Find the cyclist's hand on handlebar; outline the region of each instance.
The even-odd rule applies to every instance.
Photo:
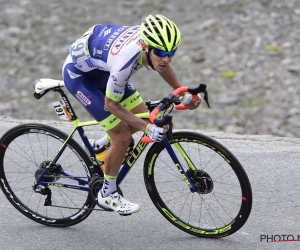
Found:
[[[165,127],[164,128],[158,127],[154,124],[149,123],[146,128],[146,131],[145,131],[148,135],[154,142],[158,142],[165,138],[166,134],[167,131]]]
[[[200,99],[197,100],[192,97],[194,96],[188,93],[186,93],[182,99],[182,101],[183,105],[188,106],[189,109],[192,110],[198,108],[201,102],[201,98],[200,94],[198,94],[198,98]]]

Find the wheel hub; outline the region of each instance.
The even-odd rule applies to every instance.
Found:
[[[202,170],[195,170],[197,171],[188,170],[187,173],[191,180],[198,193],[202,194],[206,194],[210,193],[213,189],[214,185],[213,186],[213,181],[210,176],[209,174]]]

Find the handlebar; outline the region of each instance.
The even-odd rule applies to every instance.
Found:
[[[169,124],[170,126],[172,123],[172,116],[170,115],[166,115],[165,117],[161,118],[155,118],[157,114],[161,111],[168,109],[172,104],[173,106],[174,100],[175,98],[182,93],[184,93],[188,92],[192,94],[194,99],[197,100],[199,99],[198,94],[200,93],[204,93],[204,99],[207,104],[208,107],[210,107],[208,100],[208,94],[206,89],[207,85],[204,83],[199,83],[201,84],[197,87],[181,87],[176,89],[167,97],[162,99],[162,100],[158,106],[151,112],[149,118],[150,122],[160,127],[162,127]],[[180,105],[175,105],[176,110],[184,110],[188,109],[188,107],[182,104],[178,104]],[[153,140],[148,137],[143,137],[141,142],[148,143],[153,142]],[[171,130],[170,133],[172,133]]]

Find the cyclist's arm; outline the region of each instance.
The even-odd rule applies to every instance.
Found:
[[[111,72],[107,85],[105,100],[105,105],[107,110],[126,123],[140,130],[145,131],[148,124],[149,123],[137,117],[125,108],[123,106],[120,102],[124,94],[127,81],[128,81],[131,73],[131,67],[128,68],[119,72]]]
[[[160,74],[165,81],[174,89],[176,89],[182,86],[178,77],[175,71],[171,65],[169,63],[165,71],[165,72],[160,73]],[[202,100],[198,100],[192,99],[188,106],[189,109],[194,109],[198,107],[200,105],[201,101]],[[182,93],[179,95],[183,96],[187,93]]]
[[[159,73],[164,80],[174,89],[176,89],[183,86],[181,84],[179,79],[175,71],[171,65],[169,64],[168,64],[165,71],[161,73]],[[184,95],[184,93],[180,94],[183,95]]]

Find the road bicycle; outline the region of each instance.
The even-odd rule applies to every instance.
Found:
[[[170,222],[178,228],[190,234],[200,237],[214,238],[227,236],[239,230],[245,223],[250,215],[252,204],[252,194],[250,182],[244,169],[235,156],[225,147],[210,137],[198,133],[185,131],[173,132],[171,111],[185,109],[178,99],[179,94],[183,92],[190,92],[196,99],[200,92],[209,107],[206,84],[201,83],[197,88],[183,87],[174,90],[171,94],[159,101],[146,101],[149,112],[136,115],[143,119],[149,119],[158,126],[168,126],[167,137],[160,142],[153,143],[145,156],[143,173],[146,189],[153,203],[160,213]],[[58,92],[63,99],[52,104],[58,116],[62,119],[72,121],[75,126],[69,135],[55,128],[45,124],[27,123],[13,127],[0,138],[0,186],[7,199],[17,210],[30,219],[44,225],[58,227],[65,227],[74,225],[86,219],[94,209],[106,211],[97,207],[97,194],[103,183],[103,172],[101,168],[101,163],[97,161],[84,128],[88,126],[100,126],[97,121],[80,122],[69,100],[63,90],[64,82],[51,79],[40,79],[34,83],[34,96],[38,99],[50,91]],[[120,185],[137,160],[146,149],[151,139],[144,133],[126,158],[117,178],[118,191],[122,194]],[[80,139],[84,146],[73,136],[77,130]]]

